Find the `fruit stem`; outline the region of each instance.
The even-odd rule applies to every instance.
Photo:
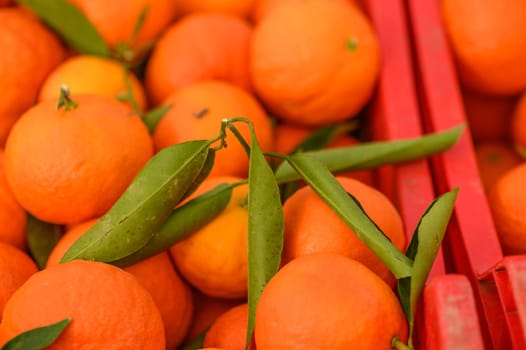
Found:
[[[59,109],[64,108],[66,111],[71,110],[77,108],[78,104],[76,101],[72,100],[70,95],[70,91],[67,85],[63,84],[62,84],[60,88],[60,94],[57,105],[57,109]]]
[[[413,348],[412,347],[405,344],[401,341],[399,340],[397,336],[395,336],[392,341],[392,342],[391,346],[399,350],[413,350]]]

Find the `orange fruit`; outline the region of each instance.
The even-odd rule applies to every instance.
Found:
[[[267,107],[281,120],[307,126],[318,126],[336,123],[355,116],[371,98],[380,70],[380,52],[378,42],[370,22],[361,10],[345,1],[307,0],[288,2],[278,6],[261,20],[256,26],[252,37],[250,70],[254,89]]]
[[[77,94],[98,94],[120,99],[124,98],[128,95],[127,80],[128,78],[133,96],[140,110],[143,111],[146,109],[146,102],[145,93],[140,82],[134,74],[130,72],[127,73],[125,68],[115,60],[101,57],[86,55],[78,55],[70,58],[64,61],[49,74],[41,87],[38,98],[39,101],[50,99],[58,100],[61,85],[64,84]]]
[[[230,309],[218,317],[211,326],[207,332],[203,342],[203,347],[218,348],[222,348],[232,350],[244,350],[245,348],[248,320],[248,303],[244,303]]]
[[[30,256],[23,251],[11,245],[1,242],[0,243],[0,316],[7,301],[16,290],[32,275],[38,271],[38,269],[35,263]]]
[[[20,249],[26,249],[26,239],[25,235],[26,231],[26,215],[24,210],[20,205],[14,196],[6,180],[4,172],[4,151],[0,147],[0,227],[3,227],[0,231],[0,242],[8,243]]]
[[[394,285],[395,278],[385,265],[378,258],[317,194],[309,187],[304,187],[296,192],[286,200],[283,207],[285,228],[284,233],[284,244],[282,256],[282,263],[286,263],[301,256],[316,253],[337,253],[354,259],[364,264],[390,285]],[[347,177],[337,176],[337,179],[346,191],[358,199],[364,210],[377,225],[391,240],[398,249],[403,250],[406,243],[403,224],[400,214],[390,200],[380,191],[357,180]]]
[[[48,349],[79,349],[83,348],[100,349],[128,349],[132,344],[134,348],[165,350],[163,322],[159,313],[150,295],[131,274],[109,264],[79,260],[75,260],[62,264],[56,265],[33,274],[11,297],[4,308],[3,319],[0,325],[0,344],[27,330],[51,324],[69,317],[73,320]]]
[[[515,146],[522,150],[526,150],[526,92],[520,96],[520,97],[513,111],[511,118],[510,127],[511,139]]]
[[[511,118],[517,99],[516,97],[489,95],[477,93],[463,89],[463,100],[467,119],[472,138],[476,141],[485,141],[504,140],[509,138],[510,134],[510,128]]]
[[[12,0],[0,0],[0,6],[7,6],[11,4],[12,4]]]
[[[140,285],[146,289],[150,294],[161,315],[164,325],[167,349],[175,349],[181,344],[189,329],[192,320],[193,310],[193,302],[190,287],[180,277],[173,265],[168,252],[164,252],[127,267],[123,269],[130,273],[136,278]],[[54,248],[49,256],[46,268],[59,264],[60,260],[64,254],[74,242],[84,234],[96,221],[96,218],[78,225],[67,231]]]
[[[120,0],[116,1],[94,0],[67,0],[82,12],[95,27],[109,46],[114,47],[119,44],[125,43],[133,47],[153,44],[165,29],[175,18],[177,9],[174,1],[168,0]],[[135,38],[133,38],[136,26],[143,12],[146,11],[146,16]]]
[[[6,144],[4,160],[6,178],[18,202],[30,213],[43,221],[61,224],[75,223],[104,214],[114,203],[127,187],[138,172],[153,154],[152,140],[146,127],[132,109],[112,98],[98,95],[80,95],[73,98],[79,105],[73,109],[61,108],[57,110],[56,101],[51,100],[40,102],[25,113],[13,128]]]
[[[509,143],[502,141],[488,141],[486,142],[480,142],[475,144],[475,153],[480,177],[486,193],[500,177],[508,171],[524,161],[524,160]]]
[[[222,119],[241,116],[251,120],[254,125],[260,147],[265,150],[272,149],[272,127],[270,119],[256,98],[244,90],[230,83],[218,81],[205,81],[194,83],[176,91],[162,103],[171,105],[171,109],[162,118],[153,133],[154,146],[158,151],[173,144],[196,139],[210,139],[218,136]],[[246,176],[248,172],[248,156],[238,140],[228,131],[227,141],[228,147],[224,148],[217,152],[214,165],[209,176],[221,176],[225,175],[238,176]],[[242,122],[236,125],[246,142],[250,142],[250,134],[248,126]]]
[[[146,67],[145,76],[145,83],[151,99],[154,105],[160,104],[165,98],[176,90],[197,81],[212,79],[225,80],[248,90],[252,87],[249,75],[249,46],[252,30],[251,26],[245,21],[239,18],[223,14],[197,13],[182,18],[168,28],[155,46]]]
[[[305,0],[255,0],[255,3],[253,7],[252,15],[252,19],[257,23],[271,11],[273,11],[277,6],[287,2],[297,1],[298,3]],[[349,0],[350,3],[354,3],[354,0]],[[336,0],[339,1],[341,0]]]
[[[186,14],[198,12],[211,13],[224,13],[234,15],[240,17],[249,17],[253,7],[255,0],[175,0],[176,7],[183,15]]]
[[[36,99],[39,88],[48,73],[63,60],[65,53],[58,38],[34,16],[18,7],[0,8],[0,21],[2,29],[0,33],[0,75],[0,89],[2,93],[0,97],[0,148],[4,145],[8,134],[12,126],[21,115],[33,104]]]
[[[245,299],[227,299],[211,297],[194,288],[192,290],[193,297],[194,311],[192,322],[189,330],[186,336],[186,341],[190,341],[198,336],[210,326],[218,317],[231,308],[244,302],[245,302]]]
[[[255,341],[257,350],[297,349],[337,350],[352,349],[391,349],[391,340],[396,336],[402,341],[407,340],[407,324],[400,304],[391,288],[372,272],[357,261],[335,254],[314,254],[298,258],[283,267],[269,282],[263,291],[256,310],[255,331]]]
[[[274,151],[281,153],[288,154],[292,152],[307,138],[316,130],[310,127],[303,127],[287,123],[278,123],[274,128]],[[348,134],[341,134],[336,136],[331,142],[323,148],[352,146],[360,143],[360,141]],[[338,174],[341,176],[346,176],[354,178],[367,184],[373,186],[375,181],[373,172],[370,170],[360,170]]]
[[[456,59],[460,78],[463,84],[473,90],[488,94],[509,95],[517,94],[526,88],[526,67],[523,63],[526,59],[526,28],[524,24],[526,20],[526,2],[519,0],[490,0],[482,2],[475,0],[458,1],[454,0],[442,0],[440,3],[444,26],[454,55]]]
[[[496,228],[503,251],[504,255],[521,254],[526,253],[526,236],[524,233],[526,229],[526,193],[523,186],[526,175],[526,164],[524,162],[504,173],[491,188],[488,195],[489,203]]]
[[[248,231],[248,211],[246,205],[248,187],[246,184],[234,188],[229,204],[216,218],[190,236],[172,246],[170,250],[176,266],[185,279],[192,285],[204,294],[214,297],[235,299],[245,297],[247,292],[248,244],[247,239]],[[192,196],[196,196],[224,182],[228,183],[240,181],[242,178],[226,177],[213,177],[205,180]]]

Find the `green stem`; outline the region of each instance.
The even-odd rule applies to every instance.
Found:
[[[67,111],[72,110],[78,107],[78,102],[72,100],[70,95],[70,91],[67,85],[63,84],[62,84],[60,88],[60,94],[59,99],[57,105],[57,109],[61,109],[62,108]]]
[[[405,344],[401,341],[399,340],[397,336],[396,336],[392,339],[392,343],[391,346],[399,350],[413,350],[413,347]]]

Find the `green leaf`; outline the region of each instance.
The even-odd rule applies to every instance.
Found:
[[[112,264],[122,267],[126,267],[167,250],[173,245],[200,229],[211,221],[225,209],[230,200],[233,186],[229,184],[221,184],[210,190],[200,195],[181,206],[176,208],[164,223],[161,228],[145,246],[131,255],[119,260],[112,262]]]
[[[306,154],[296,154],[288,157],[287,160],[306,182],[320,197],[356,234],[385,264],[395,276],[397,278],[401,278],[410,276],[412,272],[412,261],[399,251],[371,219],[365,213],[359,204],[353,197],[349,195],[337,180],[323,164],[317,159]]]
[[[106,57],[110,57],[110,51],[103,38],[97,30],[79,9],[65,0],[17,0],[17,2],[29,8],[34,12],[62,38],[66,44],[79,53],[95,55]]]
[[[171,109],[171,105],[163,105],[151,110],[144,114],[142,119],[145,124],[150,132],[151,133],[153,133],[156,127],[164,115]]]
[[[410,333],[410,340],[413,333],[415,316],[418,302],[433,264],[437,255],[449,222],[454,206],[458,191],[458,187],[440,196],[429,206],[421,218],[405,254],[413,261],[413,272],[411,277],[398,280],[398,293],[405,313],[409,323]]]
[[[156,154],[150,159],[110,210],[103,216],[83,235],[72,245],[62,258],[61,262],[77,259],[93,260],[105,262],[116,261],[132,254],[145,246],[162,225],[201,172],[210,152],[210,140],[194,140],[173,145],[162,150]]]
[[[251,149],[250,147],[248,206],[249,215],[248,226],[248,309],[248,322],[246,344],[246,349],[249,346],[254,329],[256,308],[263,290],[267,283],[279,269],[283,244],[284,221],[279,188],[272,169],[259,147],[254,130],[251,125]]]
[[[46,348],[54,342],[60,335],[71,321],[71,318],[67,318],[56,323],[47,326],[35,328],[20,334],[5,343],[1,350],[38,350]]]
[[[369,169],[388,164],[393,164],[410,161],[434,154],[442,152],[446,150],[456,143],[465,125],[461,125],[443,132],[439,132],[418,137],[392,141],[365,142],[360,144],[350,146],[333,148],[305,152],[302,154],[307,154],[312,158],[316,159],[325,165],[330,171],[335,173],[352,170]],[[300,175],[292,168],[290,163],[284,162],[277,168],[275,173],[279,183],[283,183],[301,179]]]
[[[317,129],[301,142],[297,145],[291,153],[295,153],[316,150],[321,149],[327,146],[339,136],[346,133],[350,132],[358,127],[355,119],[350,122],[340,124],[323,127]]]
[[[39,269],[44,269],[48,258],[51,252],[62,236],[63,232],[62,226],[41,221],[29,214],[27,214],[27,225],[26,236],[29,250]]]

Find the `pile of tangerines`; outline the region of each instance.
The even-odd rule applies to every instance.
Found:
[[[0,4],[0,298],[0,345],[24,332],[67,319],[72,320],[48,349],[178,349],[202,335],[198,347],[230,350],[245,349],[247,329],[247,184],[235,187],[228,205],[213,221],[161,253],[124,268],[101,262],[78,260],[60,263],[66,251],[113,206],[144,166],[160,151],[181,142],[216,137],[223,118],[244,116],[252,122],[261,150],[289,154],[318,128],[360,118],[360,112],[371,99],[380,71],[380,52],[374,30],[359,2],[348,0],[138,0],[128,1],[68,0],[97,29],[110,54],[88,54],[70,43],[67,35],[40,18],[29,5],[39,2],[2,0]],[[397,282],[387,267],[319,197],[309,186],[301,186],[284,201],[284,242],[280,268],[262,292],[256,312],[255,333],[249,348],[261,350],[294,349],[392,349],[393,339],[407,343],[408,324],[393,288]],[[337,181],[363,205],[363,209],[401,252],[406,248],[403,224],[395,206],[375,186],[371,170],[338,175]],[[217,152],[211,171],[189,200],[220,183],[240,182],[247,177],[249,162],[243,145],[230,136],[225,147]],[[42,245],[29,247],[28,233],[37,223],[56,231]],[[341,132],[328,142],[329,147],[360,143],[349,132]],[[143,122],[156,110],[165,113],[152,124]],[[237,130],[248,141],[250,129],[242,124]]]
[[[526,175],[525,153],[526,147],[526,67],[523,63],[526,59],[526,29],[521,25],[526,19],[526,2],[519,0],[493,1],[488,2],[443,0],[441,6],[444,25],[457,65],[463,100],[466,114],[473,139],[481,179],[485,189],[503,250],[506,255],[526,253],[526,238],[524,234],[526,227],[525,215],[526,193],[522,190]],[[465,20],[469,14],[470,21]]]

